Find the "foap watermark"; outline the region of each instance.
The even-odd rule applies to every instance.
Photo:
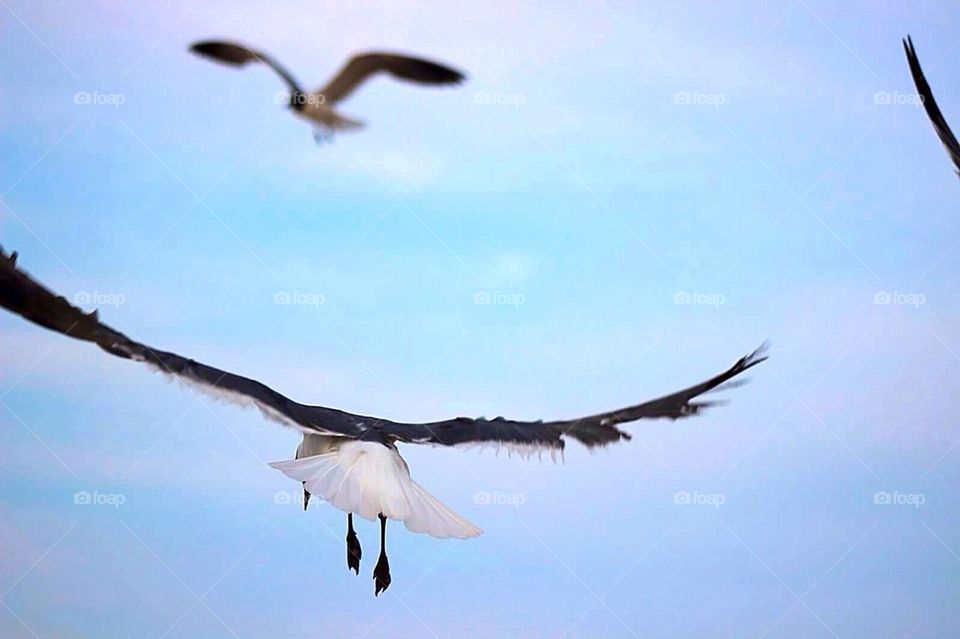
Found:
[[[525,494],[519,493],[503,493],[496,491],[491,492],[487,491],[479,491],[474,494],[474,503],[480,505],[510,506],[516,508],[518,508],[527,502]]]
[[[474,94],[474,100],[476,104],[484,106],[505,106],[520,107],[526,103],[526,95],[517,93],[508,93],[481,91]]]
[[[279,91],[274,96],[274,102],[279,105],[302,106],[323,106],[326,102],[325,94],[317,93],[306,93],[300,92],[291,94],[284,91]]]
[[[289,505],[293,503],[293,497],[291,493],[287,491],[279,491],[273,494],[273,503],[279,505]]]
[[[111,506],[117,509],[124,504],[126,500],[126,496],[121,493],[101,493],[97,491],[90,492],[85,490],[73,493],[73,504],[84,506],[90,505],[97,506]]]
[[[708,293],[693,291],[679,291],[674,294],[673,299],[675,305],[693,305],[719,307],[726,303],[726,297],[720,293]]]
[[[121,293],[92,291],[94,292],[82,291],[78,291],[72,296],[73,304],[80,306],[119,306],[125,303],[125,295]]]
[[[902,505],[911,506],[915,508],[920,508],[926,501],[925,495],[921,493],[902,493],[898,491],[891,492],[885,491],[878,491],[873,494],[873,503],[877,505]]]
[[[322,305],[327,301],[323,294],[297,291],[277,291],[273,297],[274,303],[278,305],[307,306],[311,306],[316,308]]]
[[[926,303],[926,298],[924,294],[920,293],[907,293],[895,291],[876,291],[873,296],[874,304],[879,305],[910,306],[916,308]]]
[[[525,304],[526,298],[522,293],[511,293],[499,291],[476,291],[473,296],[473,304],[480,305],[518,306]]]
[[[923,104],[924,98],[922,95],[914,93],[903,93],[896,91],[892,92],[880,90],[874,93],[873,98],[874,105],[900,105],[919,106]]]
[[[726,96],[722,93],[705,93],[697,91],[680,91],[673,94],[673,98],[674,104],[686,106],[690,105],[695,106],[709,106],[717,108],[726,103]]]
[[[718,509],[726,502],[726,498],[724,494],[720,493],[703,493],[699,491],[690,491],[682,490],[674,493],[673,498],[674,504],[679,505],[711,506]]]
[[[79,105],[106,106],[118,108],[127,102],[125,94],[119,93],[111,93],[96,91],[91,92],[87,91],[79,91],[73,94],[73,103]]]

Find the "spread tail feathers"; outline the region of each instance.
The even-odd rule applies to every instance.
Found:
[[[379,444],[353,441],[344,443],[336,451],[293,460],[275,462],[270,465],[293,479],[304,482],[305,488],[313,496],[325,500],[339,509],[372,520],[382,513],[388,518],[400,521],[412,532],[425,533],[438,538],[469,538],[483,533],[480,529],[442,503],[410,478],[406,465],[397,452]]]

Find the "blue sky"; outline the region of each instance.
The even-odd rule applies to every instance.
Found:
[[[394,527],[388,532],[394,586],[377,600],[369,577],[377,547],[374,524],[358,526],[366,557],[359,578],[345,571],[342,513],[321,504],[300,513],[296,486],[265,463],[291,457],[299,436],[245,411],[211,402],[148,371],[3,314],[0,318],[0,626],[2,637],[264,637],[269,636],[468,637],[945,637],[960,633],[960,532],[956,520],[960,430],[954,416],[960,381],[957,180],[914,95],[899,39],[910,32],[944,113],[960,123],[959,24],[947,3],[488,3],[239,3],[3,2],[0,11],[0,241],[28,270],[68,297],[100,304],[102,319],[139,340],[263,380],[297,400],[409,420],[471,415],[554,418],[609,409],[697,382],[769,338],[773,356],[721,407],[693,421],[634,423],[632,443],[592,453],[570,446],[561,465],[460,450],[403,448],[416,480],[486,531],[469,542],[439,541]],[[424,90],[378,79],[342,106],[369,126],[317,148],[308,129],[274,102],[281,85],[266,69],[222,69],[185,52],[191,41],[213,37],[239,38],[275,54],[308,86],[320,85],[352,50],[383,48],[421,53],[467,70],[469,81],[457,89]],[[78,490],[113,503],[74,504]],[[316,304],[276,304],[278,293]],[[482,292],[506,303],[475,304]]]

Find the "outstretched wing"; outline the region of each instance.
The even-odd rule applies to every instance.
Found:
[[[441,64],[424,59],[394,54],[372,52],[353,56],[328,84],[314,93],[322,95],[326,103],[331,105],[346,97],[368,78],[380,72],[385,72],[399,79],[421,84],[442,85],[460,83],[465,77],[461,72]]]
[[[100,322],[96,311],[86,313],[34,280],[16,265],[17,252],[7,256],[0,247],[0,305],[30,321],[72,338],[92,342],[108,353],[123,358],[141,362],[221,398],[245,405],[255,405],[266,416],[308,433],[362,437],[370,420],[327,408],[306,406],[295,402],[257,381],[212,367],[174,353],[158,350],[136,341]]]
[[[953,162],[956,172],[960,177],[960,145],[951,130],[939,108],[933,96],[931,88],[925,77],[914,48],[911,38],[909,36],[902,42],[914,82],[923,102],[925,110],[935,129],[936,133],[945,147]]]
[[[0,247],[0,306],[32,322],[70,337],[94,343],[112,355],[144,363],[208,392],[243,405],[254,405],[265,415],[304,432],[387,442],[392,441],[453,446],[462,444],[491,443],[516,447],[527,450],[562,450],[568,436],[589,447],[601,446],[631,437],[617,425],[642,419],[663,417],[673,419],[694,415],[717,402],[694,400],[709,391],[738,383],[732,379],[765,360],[764,346],[738,361],[729,369],[702,383],[663,397],[618,410],[571,420],[526,422],[497,418],[492,420],[463,418],[427,423],[403,423],[375,417],[358,415],[331,408],[299,404],[257,381],[221,370],[172,353],[155,349],[133,340],[99,321],[97,312],[85,313],[39,283],[16,266],[16,252],[8,256]]]
[[[292,92],[298,93],[303,92],[290,72],[265,53],[251,49],[239,44],[223,41],[203,41],[194,44],[190,47],[190,51],[202,56],[219,62],[236,66],[242,66],[249,62],[262,62],[274,70],[285,82]]]
[[[401,424],[390,422],[379,427],[385,432],[401,441],[449,446],[486,443],[502,444],[528,451],[547,449],[563,449],[567,436],[591,448],[630,439],[631,435],[619,429],[617,425],[644,419],[661,418],[678,419],[698,414],[703,409],[722,402],[693,400],[710,391],[737,385],[737,381],[730,381],[745,371],[766,360],[764,344],[752,353],[740,359],[727,370],[701,383],[663,397],[617,410],[574,419],[558,421],[516,421],[499,417],[491,420],[464,418],[422,424]]]

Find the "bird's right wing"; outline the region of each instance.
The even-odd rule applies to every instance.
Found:
[[[322,95],[326,103],[331,105],[346,97],[368,78],[380,72],[385,72],[400,79],[421,84],[439,85],[460,83],[465,77],[461,72],[441,64],[420,58],[388,53],[366,53],[353,56],[326,86],[314,92],[314,95]]]
[[[927,114],[933,125],[938,136],[952,159],[956,172],[960,177],[960,145],[946,121],[933,96],[931,88],[925,77],[910,37],[902,41],[912,76],[917,89],[920,95]]]
[[[378,425],[379,430],[403,442],[451,446],[485,444],[504,446],[526,452],[563,449],[567,438],[573,439],[590,448],[603,446],[632,438],[617,426],[643,419],[667,418],[673,420],[692,416],[719,402],[699,399],[702,394],[739,384],[736,377],[766,360],[766,343],[753,352],[741,358],[726,370],[698,384],[656,399],[612,411],[571,419],[555,421],[520,421],[499,417],[492,419],[460,417],[445,421],[413,424],[407,423],[385,422]]]
[[[16,265],[17,252],[7,255],[0,247],[0,306],[34,323],[72,338],[94,343],[106,352],[118,357],[144,363],[181,381],[215,396],[238,404],[256,406],[265,416],[306,433],[360,438],[373,420],[330,408],[299,404],[258,381],[215,368],[171,352],[165,352],[135,341],[99,321],[97,312],[86,313],[33,279]]]
[[[262,52],[253,50],[245,46],[224,41],[203,41],[194,44],[190,47],[190,51],[202,56],[219,62],[236,66],[242,66],[249,62],[262,62],[275,71],[286,83],[292,92],[301,93],[302,91],[291,73],[271,57]]]

